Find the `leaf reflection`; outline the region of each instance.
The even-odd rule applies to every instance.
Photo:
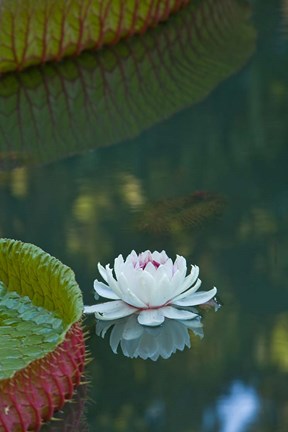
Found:
[[[43,432],[88,432],[89,428],[86,417],[85,412],[85,406],[87,398],[87,384],[82,384],[84,385],[79,386],[75,393],[71,403],[65,405],[62,411],[55,414],[54,420],[58,421],[52,421],[48,423],[43,426]]]
[[[142,326],[137,319],[135,314],[118,320],[108,321],[97,320],[96,327],[96,334],[104,338],[108,330],[111,329],[109,341],[112,351],[116,354],[119,347],[121,348],[122,352],[126,357],[148,359],[155,361],[161,357],[167,359],[178,350],[183,351],[186,347],[191,348],[190,329],[197,337],[204,338],[203,324],[200,316],[191,320],[178,320],[166,319],[161,326],[155,327]]]

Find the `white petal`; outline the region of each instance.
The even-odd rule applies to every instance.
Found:
[[[201,285],[202,281],[199,279],[198,279],[194,286],[193,286],[189,289],[180,293],[180,294],[173,298],[173,303],[175,303],[179,300],[191,295],[196,292]]]
[[[119,284],[121,291],[121,298],[126,302],[136,307],[141,308],[146,308],[153,299],[151,296],[151,289],[153,290],[155,283],[153,277],[146,272],[141,269],[136,269],[131,278],[127,275],[123,273],[119,276]],[[148,303],[145,303],[147,299]],[[152,283],[150,282],[152,278]]]
[[[186,259],[183,256],[177,255],[174,263],[174,267],[178,269],[180,271],[186,275],[187,269]]]
[[[120,254],[114,261],[114,270],[117,280],[118,278],[118,276],[121,272],[123,268],[124,264],[124,260],[122,254]]]
[[[91,306],[84,306],[84,308],[83,313],[86,314],[92,314],[96,312],[96,306],[98,305],[93,305]]]
[[[165,270],[165,272],[170,279],[172,278],[173,274],[173,263],[171,259],[169,259],[163,264],[160,265],[163,266]]]
[[[111,320],[118,319],[123,317],[128,316],[136,312],[138,310],[128,305],[124,302],[120,300],[116,300],[114,301],[108,302],[95,305],[90,307],[89,312],[85,312],[88,307],[84,308],[84,314],[85,313],[95,313],[96,318],[103,320]]]
[[[173,267],[173,273],[172,280],[175,287],[176,288],[177,288],[184,283],[187,271],[186,262],[184,258],[183,257],[184,262],[181,262],[180,258],[183,258],[181,257],[180,256],[179,261],[178,263],[176,262],[178,258],[178,256]]]
[[[152,259],[160,264],[161,256],[161,255],[158,251],[154,251],[151,255]]]
[[[190,274],[186,277],[181,285],[176,290],[174,294],[174,298],[175,297],[179,294],[183,293],[185,291],[194,284],[197,280],[199,273],[199,267],[197,266],[193,266],[192,265]]]
[[[120,273],[118,280],[119,284],[119,287],[121,291],[121,297],[124,301],[133,306],[137,308],[141,308],[146,307],[146,303],[142,301],[139,297],[135,292],[136,284],[139,282],[131,280],[130,280],[126,277],[124,273]],[[135,284],[134,286],[132,285]]]
[[[165,318],[161,312],[162,308],[160,309],[149,309],[141,311],[138,316],[138,321],[141,325],[152,326],[157,326],[163,323]]]
[[[162,250],[160,254],[160,261],[163,265],[169,258],[164,250]]]
[[[156,267],[151,263],[153,262],[148,262],[148,263],[145,268],[145,271],[151,274],[154,279],[156,276],[156,272],[158,271]]]
[[[94,282],[94,288],[97,294],[99,294],[101,297],[111,299],[113,300],[120,299],[118,295],[108,286],[105,284],[101,282],[100,282],[96,279]]]
[[[166,269],[164,265],[160,265],[156,271],[156,272],[154,277],[157,284],[161,279],[164,275],[168,276],[167,275]]]
[[[138,260],[141,265],[147,262],[148,260],[149,262],[149,258],[152,257],[151,254],[152,253],[148,250],[145,251],[139,254]]]
[[[140,287],[139,287],[141,291],[137,293],[139,294],[138,295],[146,305],[153,306],[158,306],[158,297],[157,293],[159,288],[155,286],[155,280],[153,276],[148,272],[145,270],[140,274],[139,281]]]
[[[133,264],[134,267],[134,265],[138,260],[138,256],[135,250],[132,250],[132,251],[127,257],[125,261],[125,263],[129,263],[128,262]]]
[[[98,270],[103,279],[107,282],[107,273],[105,268],[99,263],[98,264]]]
[[[117,279],[119,279],[120,274],[123,273],[127,278],[131,284],[134,283],[135,279],[137,276],[137,270],[134,266],[133,263],[128,261],[129,262],[125,262],[120,273],[118,271]]]
[[[182,309],[177,309],[172,306],[167,306],[160,309],[163,315],[167,318],[179,320],[187,320],[195,318],[200,316],[192,312]]]
[[[173,290],[171,286],[171,282],[169,278],[165,273],[159,281],[157,281],[150,275],[144,271],[140,277],[141,293],[141,297],[147,306],[157,307],[159,306],[163,306],[167,301],[171,299]]]
[[[121,291],[116,280],[114,279],[112,269],[111,270],[108,264],[106,267],[106,272],[107,282],[111,289],[117,294],[119,298],[123,298],[121,296]]]
[[[171,280],[171,284],[173,291],[172,295],[175,293],[179,286],[183,285],[184,283],[185,274],[182,274],[184,273],[177,269],[176,269]]]
[[[208,291],[201,291],[196,293],[192,293],[192,294],[180,299],[180,295],[177,299],[173,300],[173,304],[180,306],[194,306],[203,304],[207,302],[216,296],[217,290],[214,286],[214,288]]]
[[[165,273],[159,281],[158,281],[154,296],[155,301],[154,302],[153,306],[161,306],[163,305],[172,298],[173,298],[173,293],[174,291],[172,283],[171,285],[171,280]]]

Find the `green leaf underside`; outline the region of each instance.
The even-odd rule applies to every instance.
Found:
[[[72,270],[36,246],[12,240],[0,239],[0,380],[12,377],[15,373],[34,361],[43,357],[54,350],[64,339],[67,332],[72,324],[80,319],[83,311],[83,304],[81,292],[77,284]]]
[[[9,378],[15,371],[23,368],[36,359],[42,357],[52,351],[59,342],[63,339],[68,327],[55,313],[48,311],[41,307],[35,306],[27,296],[22,297],[15,292],[9,292],[0,281],[0,379]]]

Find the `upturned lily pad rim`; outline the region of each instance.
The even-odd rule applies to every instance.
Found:
[[[54,311],[65,322],[71,325],[80,319],[83,311],[83,301],[82,294],[72,269],[65,265],[59,260],[35,245],[16,240],[3,238],[0,241],[0,279],[9,291],[15,291],[21,295],[27,295],[35,306],[40,306],[45,308],[50,311]]]
[[[0,351],[0,380],[12,377],[16,371],[21,370],[33,361],[41,358],[53,351],[64,339],[67,332],[73,324],[81,319],[83,308],[82,294],[75,278],[74,272],[68,267],[35,245],[11,239],[0,239],[0,278],[1,284],[7,292],[8,296],[5,300],[5,291],[2,292],[1,303],[0,329],[2,328],[0,335],[0,342],[3,348],[8,337],[10,349]],[[24,303],[28,313],[22,315]],[[21,328],[20,334],[15,333],[16,327]],[[27,296],[31,302],[31,309],[27,303]],[[25,329],[27,326],[27,333],[23,334],[23,322]],[[9,335],[9,324],[11,328],[11,339]],[[19,301],[15,302],[18,294]],[[14,366],[11,369],[11,362]],[[29,349],[33,351],[27,353]]]

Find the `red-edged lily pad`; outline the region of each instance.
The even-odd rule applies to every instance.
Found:
[[[0,430],[6,432],[33,430],[39,430],[43,422],[49,420],[55,411],[61,408],[66,400],[72,397],[75,386],[80,383],[85,361],[85,344],[80,321],[83,309],[82,296],[72,270],[36,246],[12,240],[2,239],[0,243]]]

